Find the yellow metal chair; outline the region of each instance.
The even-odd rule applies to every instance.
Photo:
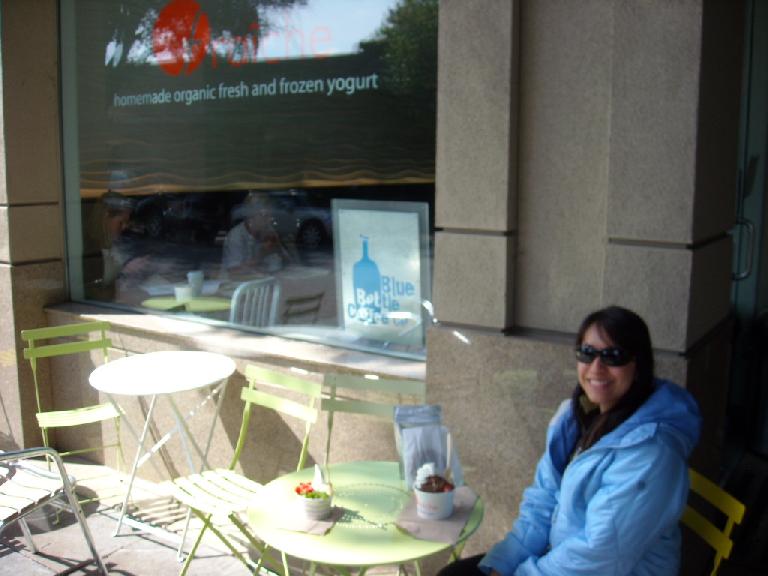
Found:
[[[717,485],[692,469],[688,471],[690,476],[690,492],[696,494],[726,516],[725,526],[720,528],[688,503],[680,521],[689,528],[715,550],[715,554],[711,576],[716,576],[722,559],[728,559],[733,545],[731,538],[731,533],[734,526],[742,521],[745,511],[745,506]]]
[[[111,346],[111,341],[106,334],[110,326],[108,322],[97,321],[41,328],[22,330],[21,337],[27,346],[23,351],[23,355],[30,363],[34,381],[38,423],[41,429],[44,447],[50,446],[49,429],[77,426],[111,420],[115,422],[116,440],[112,443],[59,452],[62,457],[99,451],[108,448],[117,448],[120,463],[124,460],[120,435],[120,420],[121,414],[117,406],[110,402],[64,410],[53,411],[45,409],[41,396],[39,363],[40,359],[87,353],[100,350],[104,362],[108,362],[108,351]]]
[[[25,519],[26,516],[49,503],[58,509],[60,505],[59,498],[65,496],[90,549],[93,560],[100,572],[106,576],[108,572],[95,546],[93,538],[59,454],[51,448],[40,447],[6,452],[0,451],[0,533],[17,521],[33,554],[38,552]],[[43,457],[51,463],[53,470],[49,471],[28,461],[29,459]]]
[[[300,420],[304,422],[304,434],[298,460],[297,470],[303,469],[307,457],[310,431],[318,416],[316,405],[322,390],[321,383],[308,378],[248,365],[245,371],[247,386],[243,387],[241,394],[244,406],[240,431],[233,457],[228,468],[205,471],[201,473],[175,479],[173,485],[174,497],[189,508],[203,522],[203,526],[182,567],[181,576],[186,573],[206,530],[210,529],[249,570],[255,569],[223,532],[211,523],[214,517],[227,518],[246,538],[261,555],[254,572],[259,573],[267,549],[254,536],[240,517],[257,497],[262,485],[234,472],[241,455],[248,434],[252,405],[257,405]],[[300,396],[306,404],[282,396],[287,393]],[[287,561],[283,554],[282,561],[284,571],[288,574]],[[184,535],[180,547],[184,546]]]

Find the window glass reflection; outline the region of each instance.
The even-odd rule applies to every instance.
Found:
[[[76,0],[62,2],[63,67],[76,73],[63,76],[65,128],[70,267],[74,298],[234,325],[239,328],[417,356],[423,354],[423,341],[405,345],[350,329],[342,314],[342,285],[335,241],[332,202],[342,200],[424,204],[429,216],[416,233],[429,237],[434,189],[436,49],[437,0]],[[428,305],[429,278],[416,294]],[[411,321],[420,324],[430,319],[427,313]]]

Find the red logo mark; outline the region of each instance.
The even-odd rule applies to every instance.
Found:
[[[192,73],[201,63],[205,57],[207,48],[211,40],[211,31],[207,15],[201,11],[200,6],[195,0],[172,0],[161,11],[153,29],[153,50],[159,64],[166,73],[173,76],[177,76],[184,70],[187,75]]]
[[[152,49],[157,63],[168,75],[177,76],[183,71],[187,76],[195,71],[210,53],[212,67],[217,67],[217,54],[225,59],[230,66],[237,67],[250,63],[264,62],[273,63],[291,57],[304,56],[307,43],[310,50],[309,55],[318,58],[324,57],[319,45],[331,43],[331,32],[326,26],[317,26],[305,34],[291,23],[289,16],[285,16],[281,32],[269,32],[262,36],[258,20],[249,24],[249,32],[242,36],[223,33],[215,38],[212,33],[208,17],[195,0],[172,0],[160,11],[152,33]],[[259,47],[268,43],[273,54],[278,49],[283,39],[285,56],[258,57]],[[107,55],[107,63],[114,56]]]

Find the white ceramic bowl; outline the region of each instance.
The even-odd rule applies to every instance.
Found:
[[[415,488],[417,515],[422,518],[430,520],[441,520],[449,517],[453,514],[454,495],[454,491],[444,492],[424,492]]]
[[[309,519],[316,520],[320,520],[324,519],[329,515],[331,508],[331,498],[308,498],[298,495],[296,495],[297,507],[300,514]]]

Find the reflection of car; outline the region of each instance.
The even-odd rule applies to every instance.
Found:
[[[313,200],[308,192],[300,190],[262,192],[271,199],[272,206],[271,211],[272,223],[278,233],[283,240],[296,243],[300,248],[311,250],[322,248],[330,242],[332,234],[331,213],[329,207],[324,207]],[[233,224],[243,219],[247,210],[247,204],[241,203],[233,208],[231,218]]]
[[[150,238],[168,238],[172,239],[191,238],[196,241],[213,242],[219,232],[228,230],[230,223],[229,219],[232,206],[242,201],[245,192],[213,191],[209,192],[197,192],[158,194],[142,197],[135,202],[133,225]]]
[[[131,227],[137,232],[149,237],[212,243],[219,233],[225,233],[244,217],[245,206],[244,201],[249,192],[241,190],[157,194],[142,197],[135,200]],[[294,243],[304,249],[313,250],[326,246],[331,241],[332,231],[330,209],[319,200],[315,200],[310,192],[302,190],[260,191],[272,200],[272,212],[273,224],[284,241]]]

